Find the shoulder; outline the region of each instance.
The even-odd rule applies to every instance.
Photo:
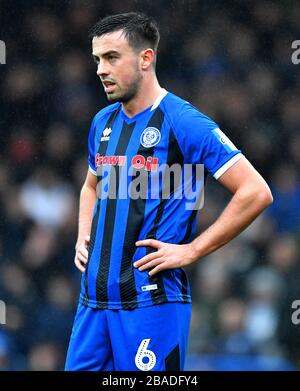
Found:
[[[119,108],[120,104],[119,102],[112,104],[103,108],[97,112],[93,118],[93,123],[95,124],[103,120],[106,120],[110,115],[113,112],[117,109]]]
[[[180,97],[170,92],[169,91],[165,98],[162,102],[162,110],[164,111],[165,115],[169,117],[171,119],[176,122],[180,116],[182,111],[189,103]]]
[[[195,125],[198,129],[202,127],[209,127],[212,129],[218,128],[218,125],[209,117],[203,113],[191,103],[183,99],[172,93],[168,93],[164,102],[164,108],[165,114],[168,118],[171,123],[173,128],[180,131],[180,128],[190,127],[191,125]]]

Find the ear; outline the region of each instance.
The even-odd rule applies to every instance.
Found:
[[[148,69],[153,63],[155,59],[155,54],[153,49],[149,48],[150,49],[146,49],[141,52],[141,67],[144,71]]]

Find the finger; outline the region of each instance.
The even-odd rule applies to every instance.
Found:
[[[85,271],[85,267],[83,266],[82,265],[79,260],[75,259],[75,264],[78,269],[83,273]]]
[[[158,249],[161,248],[162,244],[163,243],[159,241],[154,239],[144,239],[146,240],[142,240],[135,242],[136,246],[148,246],[153,247]]]
[[[86,264],[88,261],[88,259],[82,255],[82,254],[78,252],[76,256],[78,260],[84,264]]]
[[[139,267],[143,265],[148,262],[160,257],[161,257],[162,254],[158,251],[153,253],[152,253],[145,256],[139,260],[134,263],[133,266],[135,267]]]
[[[166,267],[164,263],[161,263],[153,269],[148,273],[150,277],[151,277],[156,274],[164,270],[165,268],[166,270]]]
[[[140,269],[137,270],[142,271],[147,270],[155,267],[160,264],[164,262],[164,259],[162,258],[157,258],[159,259],[154,259],[156,260],[151,261],[144,265],[138,268]]]
[[[78,253],[77,251],[78,255],[79,253],[81,254],[86,258],[88,258],[88,251],[86,247],[82,246],[78,249]]]

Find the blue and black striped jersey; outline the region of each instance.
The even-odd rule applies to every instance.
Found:
[[[187,206],[189,201],[185,191],[185,175],[181,176],[179,182],[171,181],[168,198],[163,196],[163,180],[151,180],[160,175],[164,178],[164,171],[175,164],[182,169],[187,165],[192,166],[191,184],[194,189],[196,172],[192,169],[197,165],[204,167],[204,177],[210,173],[217,179],[242,156],[242,155],[218,127],[216,123],[200,112],[189,103],[163,89],[161,95],[152,106],[131,118],[126,116],[120,103],[113,104],[98,112],[92,122],[88,141],[90,171],[98,177],[97,195],[91,231],[88,265],[82,277],[80,301],[85,305],[101,309],[129,309],[169,302],[191,302],[190,289],[186,275],[183,269],[166,270],[150,278],[147,271],[140,271],[133,267],[133,263],[156,249],[135,246],[135,241],[150,238],[154,238],[163,242],[180,244],[190,242],[195,234],[197,209]],[[149,186],[145,189],[140,189],[145,183]]]

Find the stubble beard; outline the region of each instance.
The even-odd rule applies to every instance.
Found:
[[[134,99],[138,92],[140,88],[142,77],[142,76],[138,69],[136,71],[136,76],[132,83],[125,89],[124,89],[120,91],[115,94],[106,94],[109,101],[109,102],[114,103],[116,102],[127,103],[133,99]]]

